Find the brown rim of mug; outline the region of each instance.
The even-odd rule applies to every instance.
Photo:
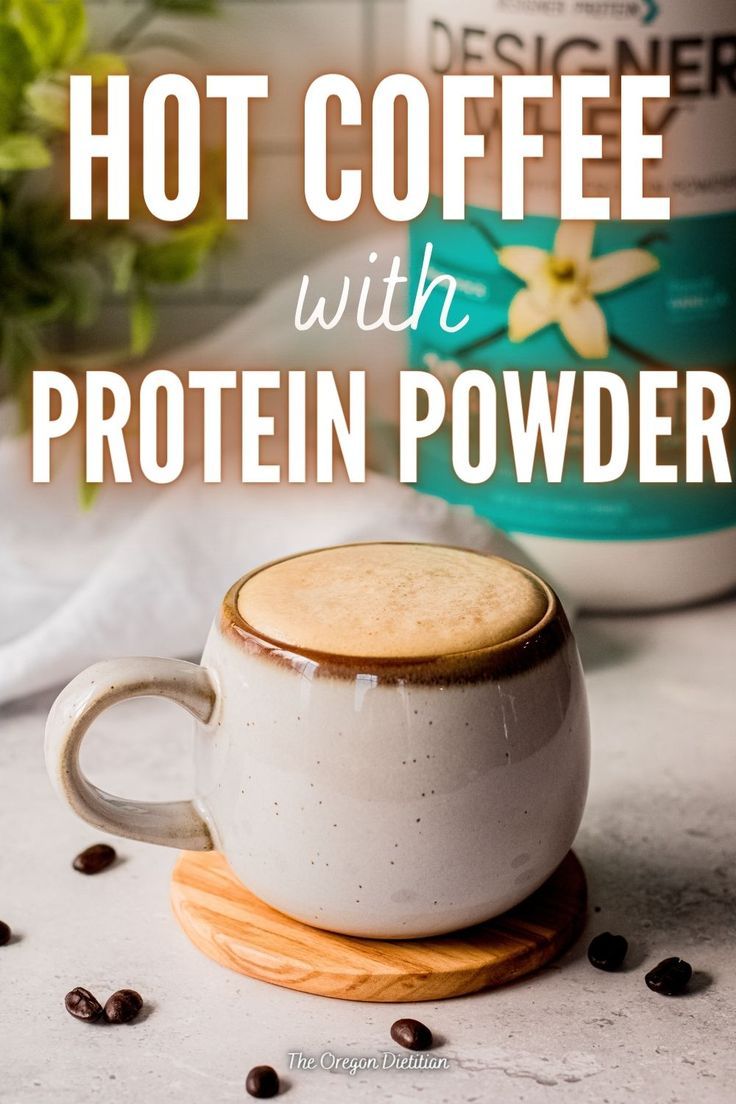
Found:
[[[536,574],[520,564],[512,564],[539,587],[547,598],[547,609],[541,618],[525,632],[501,643],[439,656],[421,657],[380,657],[339,654],[298,647],[270,637],[251,626],[238,611],[238,594],[250,578],[277,564],[318,552],[347,547],[363,547],[371,545],[419,545],[433,542],[387,541],[358,541],[307,550],[273,560],[248,572],[230,587],[222,602],[220,624],[222,635],[233,639],[250,653],[274,661],[298,671],[307,677],[371,678],[378,682],[430,684],[474,682],[499,679],[524,672],[556,653],[570,636],[569,624],[555,592]],[[435,547],[465,552],[493,559],[505,559],[466,547],[436,544]]]

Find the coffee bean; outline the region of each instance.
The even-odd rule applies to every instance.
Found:
[[[121,1024],[130,1022],[137,1017],[143,1007],[143,1002],[139,993],[130,989],[123,989],[112,994],[104,1005],[104,1013],[106,1021],[113,1024]]]
[[[665,996],[674,996],[682,994],[685,990],[692,976],[692,968],[690,964],[677,957],[671,957],[662,961],[645,975],[645,981],[648,987],[653,991]]]
[[[99,1002],[89,991],[81,987],[77,987],[68,993],[65,998],[65,1006],[68,1012],[77,1019],[88,1022],[93,1022],[99,1019],[103,1011]]]
[[[252,1068],[247,1075],[245,1084],[246,1090],[251,1096],[258,1098],[270,1098],[278,1094],[280,1086],[278,1074],[271,1066],[261,1065]]]
[[[609,972],[616,971],[621,967],[628,949],[628,943],[625,937],[607,932],[603,932],[595,937],[591,942],[587,952],[590,963],[597,969]]]
[[[89,847],[76,856],[73,862],[73,868],[86,875],[94,875],[108,868],[116,859],[116,850],[108,844],[98,843]]]
[[[390,1030],[391,1037],[397,1043],[406,1048],[419,1051],[428,1049],[432,1046],[433,1038],[431,1031],[426,1025],[414,1019],[406,1018],[395,1021]]]
[[[0,920],[0,946],[4,946],[8,944],[10,940],[12,932],[8,924]]]

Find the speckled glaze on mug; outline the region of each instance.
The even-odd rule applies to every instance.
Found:
[[[222,850],[238,878],[267,903],[304,922],[348,934],[380,938],[420,937],[455,930],[499,915],[537,889],[565,857],[579,826],[588,785],[588,707],[577,649],[563,610],[547,585],[520,567],[545,592],[546,612],[532,628],[504,644],[418,660],[351,656],[296,650],[256,632],[238,613],[238,595],[252,573],[231,587],[211,630],[200,665],[171,660],[132,659],[108,661],[88,669],[64,690],[51,711],[47,728],[47,762],[56,787],[82,817],[107,831],[177,847]],[[156,805],[124,801],[97,791],[78,770],[78,750],[88,725],[107,705],[139,693],[172,697],[195,715],[196,795],[194,801]]]

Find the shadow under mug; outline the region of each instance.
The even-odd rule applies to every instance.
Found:
[[[57,791],[83,819],[106,832],[185,850],[222,850],[238,878],[267,903],[302,922],[348,934],[378,938],[422,937],[459,929],[498,916],[537,889],[565,857],[579,826],[587,789],[589,761],[587,701],[579,656],[566,616],[550,587],[519,566],[546,594],[545,615],[529,630],[503,644],[421,660],[349,657],[296,649],[257,633],[238,612],[238,593],[253,571],[229,589],[209,635],[200,664],[150,657],[107,660],[87,668],[64,689],[52,707],[46,729],[46,766]],[[94,786],[79,769],[79,750],[88,727],[108,706],[143,694],[170,698],[194,716],[195,796],[190,802],[148,803],[113,797]]]

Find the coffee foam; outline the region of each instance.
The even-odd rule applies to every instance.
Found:
[[[421,659],[465,652],[506,643],[538,625],[548,609],[549,595],[540,583],[522,569],[505,560],[468,551],[432,545],[373,543],[337,547],[297,556],[266,567],[247,579],[237,595],[238,615],[257,633],[292,649],[343,656]]]

